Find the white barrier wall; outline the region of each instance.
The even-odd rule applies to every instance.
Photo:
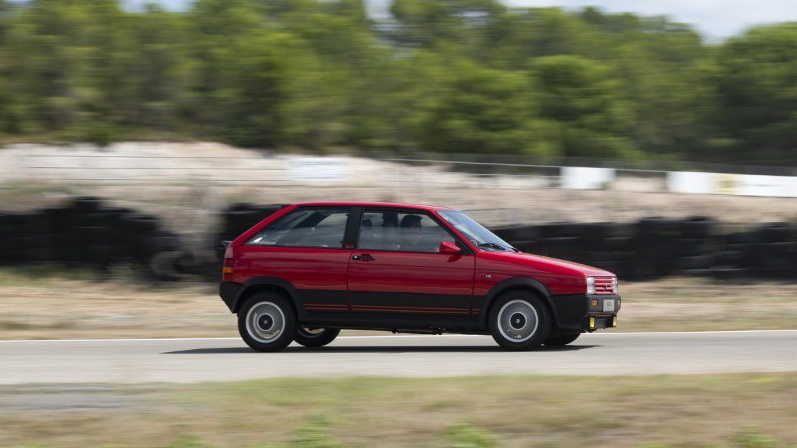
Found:
[[[343,158],[319,157],[296,157],[288,160],[287,165],[289,173],[291,179],[309,182],[341,182],[346,180],[349,173],[349,161]]]
[[[603,189],[607,183],[615,180],[617,170],[608,168],[574,167],[562,167],[561,172],[561,187],[569,189]]]
[[[670,192],[683,193],[687,193],[708,194],[717,193],[717,182],[715,173],[691,172],[667,172],[667,187]]]
[[[797,197],[797,178],[793,177],[781,176],[746,175],[744,176],[737,176],[737,194],[753,196],[792,197]]]
[[[744,175],[721,173],[684,172],[667,172],[667,184],[669,192],[684,193],[715,194],[724,194],[748,196],[779,197],[797,197],[797,177],[783,176],[751,175]]]

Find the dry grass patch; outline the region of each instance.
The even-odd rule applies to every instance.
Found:
[[[6,269],[0,271],[0,294],[4,298],[0,303],[0,339],[120,338],[201,337],[236,337],[235,320],[217,294],[217,285],[204,283],[147,285],[131,277],[115,277],[100,281],[89,272],[78,270],[71,270],[59,272]]]
[[[620,314],[620,326],[617,331],[700,331],[723,330],[778,329],[797,329],[797,283],[745,279],[732,282],[698,278],[668,278],[655,281],[621,283],[620,292],[623,297],[623,308]]]
[[[0,339],[129,338],[192,337],[237,337],[235,316],[231,315],[217,294],[216,285],[211,283],[185,283],[145,285],[123,272],[103,281],[90,271],[2,268],[0,274]],[[677,331],[775,329],[794,329],[797,321],[797,284],[762,281],[731,283],[702,279],[674,278],[648,282],[621,283],[621,290],[624,300],[618,331]]]
[[[600,378],[588,377],[486,377],[423,379],[353,378],[326,380],[273,380],[181,386],[107,386],[84,389],[82,394],[94,397],[95,407],[76,390],[54,386],[30,386],[0,390],[0,443],[4,447],[25,443],[40,443],[46,447],[74,447],[97,446],[134,447],[203,446],[211,447],[324,446],[391,447],[484,446],[517,447],[638,447],[653,443],[682,447],[728,446],[784,447],[797,445],[797,401],[797,374],[769,375],[677,376]],[[765,434],[779,443],[752,445],[741,439],[765,439],[748,433]],[[17,399],[5,399],[14,393]],[[31,398],[21,402],[26,393]]]

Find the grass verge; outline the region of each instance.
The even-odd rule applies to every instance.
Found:
[[[0,389],[0,446],[77,447],[208,447],[532,447],[715,447],[770,448],[796,446],[797,397],[797,374],[743,375],[592,378],[543,376],[446,378],[430,379],[351,378],[320,380],[270,380],[178,386],[26,386]]]
[[[67,270],[50,267],[0,269],[0,339],[127,338],[194,337],[237,337],[235,318],[217,295],[217,287],[214,283],[142,285],[131,272],[116,268],[110,277],[102,280],[90,271],[77,269]],[[797,284],[766,281],[726,282],[689,278],[671,278],[657,281],[620,284],[623,301],[619,329],[605,331],[685,331],[775,329],[794,329],[797,321]]]

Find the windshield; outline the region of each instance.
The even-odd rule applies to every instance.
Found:
[[[515,252],[517,250],[497,236],[462,212],[449,210],[439,210],[438,213],[466,237],[470,241],[481,249],[493,251],[508,251]]]

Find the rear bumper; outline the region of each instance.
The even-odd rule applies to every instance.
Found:
[[[551,295],[555,318],[559,330],[588,331],[604,328],[610,328],[616,326],[616,320],[617,314],[621,307],[621,296],[614,294],[599,294],[593,295],[578,294],[574,295]]]
[[[230,310],[234,314],[240,293],[244,290],[244,285],[236,282],[220,282],[219,287],[219,295]]]

